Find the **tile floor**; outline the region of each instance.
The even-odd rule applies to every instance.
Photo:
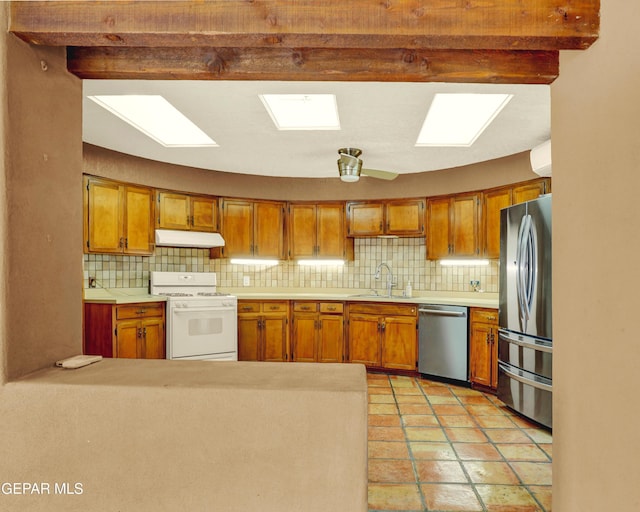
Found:
[[[509,410],[495,396],[467,388],[418,378],[368,373],[369,404],[369,468],[369,511],[468,511],[509,512],[551,511],[551,477],[552,437],[550,432],[527,421]]]

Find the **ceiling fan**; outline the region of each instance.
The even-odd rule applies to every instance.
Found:
[[[392,172],[379,170],[367,169],[362,169],[363,161],[357,157],[363,153],[359,148],[342,148],[337,151],[340,157],[337,161],[339,171],[341,180],[347,182],[357,182],[361,174],[380,179],[389,180],[394,180],[399,174]]]

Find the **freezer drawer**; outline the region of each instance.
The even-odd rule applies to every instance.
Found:
[[[552,389],[551,380],[522,370],[500,362],[498,366],[498,385],[497,396],[509,407],[527,417],[552,429]]]
[[[551,341],[523,335],[500,329],[498,335],[499,339],[498,350],[498,357],[499,361],[535,374],[551,379],[552,377],[552,343]]]

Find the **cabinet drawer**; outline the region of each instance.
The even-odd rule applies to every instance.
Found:
[[[320,312],[329,314],[334,313],[343,313],[344,309],[343,303],[326,302],[322,302],[320,305]]]
[[[163,316],[164,308],[164,303],[139,303],[135,304],[131,304],[124,306],[116,306],[116,319],[118,320],[139,318],[148,317],[154,317]]]
[[[293,307],[293,311],[298,312],[316,312],[318,308],[318,304],[314,302],[294,302]]]
[[[491,309],[487,309],[471,308],[471,322],[480,322],[489,323],[497,325],[498,321],[498,310]]]
[[[355,313],[370,314],[382,316],[390,315],[397,316],[417,316],[417,307],[414,305],[404,305],[384,303],[372,303],[354,302],[349,304],[349,314]]]
[[[238,301],[238,313],[259,313],[261,310],[261,302],[252,302]]]
[[[282,301],[280,302],[265,302],[261,305],[263,306],[262,310],[264,313],[283,312],[288,312],[288,301]]]

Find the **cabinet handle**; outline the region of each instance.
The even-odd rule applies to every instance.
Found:
[[[279,306],[272,305],[269,309],[272,310],[278,310],[279,308]]]
[[[386,323],[383,322],[381,325],[381,331],[384,332],[386,328]]]
[[[137,336],[138,338],[142,338],[142,330],[140,327],[137,331]]]
[[[119,242],[119,247],[122,248],[124,247],[124,238],[122,237],[120,237]]]
[[[147,332],[146,328],[147,327],[143,328],[143,336],[146,340],[146,332]]]
[[[326,308],[328,309],[326,310],[331,311],[336,311],[337,308],[334,306],[330,306]]]

